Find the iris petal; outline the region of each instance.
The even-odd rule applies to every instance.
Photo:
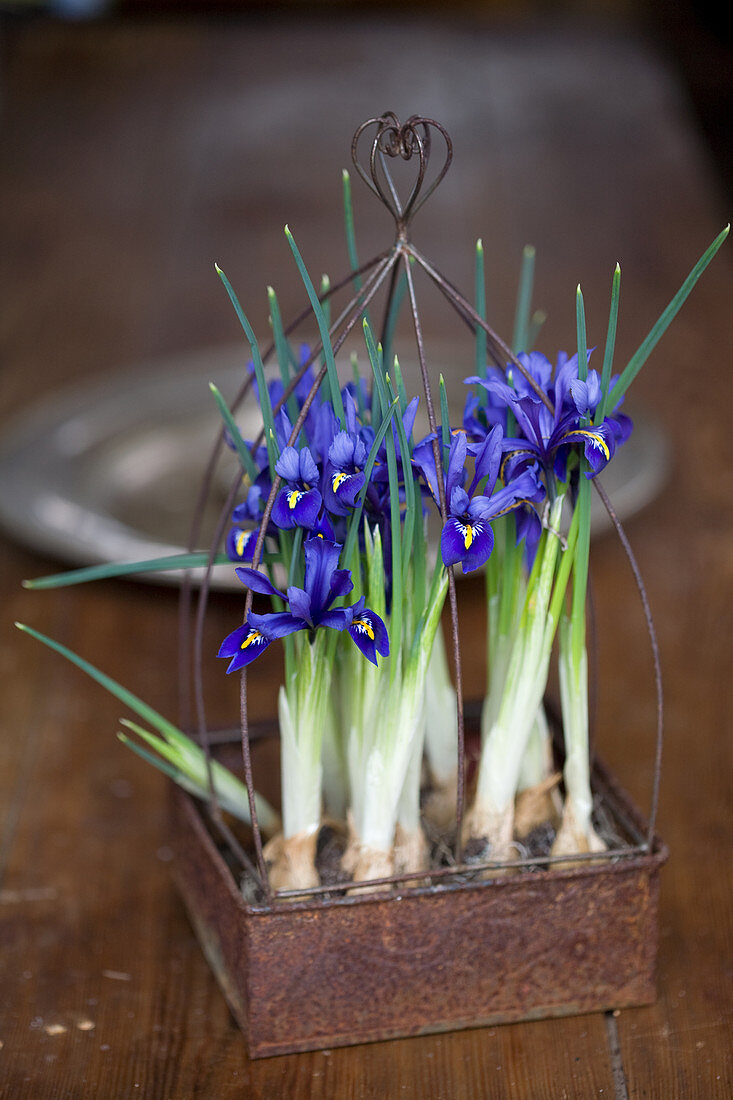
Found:
[[[251,560],[257,539],[258,530],[246,530],[234,527],[228,533],[225,549],[227,555],[231,561],[244,561]]]
[[[382,619],[369,609],[364,609],[354,619],[348,629],[350,636],[361,651],[372,663],[377,664],[377,653],[387,656],[389,652],[389,641],[387,629]]]
[[[332,482],[333,490],[340,501],[349,506],[353,507],[357,496],[363,485],[365,480],[364,474],[360,472],[356,472],[351,474],[341,473],[335,475]]]
[[[342,469],[352,464],[354,459],[354,452],[355,444],[354,439],[350,434],[345,431],[339,431],[335,436],[328,450],[328,459],[336,468]]]
[[[606,428],[602,425],[594,428],[580,428],[573,431],[566,432],[563,438],[563,443],[577,443],[583,446],[585,456],[591,466],[592,476],[601,471],[605,466],[612,456],[614,447],[614,440]]]
[[[472,542],[466,553],[462,564],[463,572],[467,573],[479,568],[485,564],[493,550],[494,542],[493,530],[488,522],[484,521],[474,525]]]
[[[290,482],[294,482],[298,480],[300,475],[300,464],[298,451],[293,446],[285,446],[282,451],[280,456],[276,462],[275,469],[278,475],[284,480]]]
[[[352,579],[350,570],[344,569],[336,569],[331,576],[326,606],[330,606],[336,598],[346,595],[353,590],[354,584]]]
[[[272,585],[266,575],[251,567],[238,567],[235,571],[239,578],[246,587],[257,593],[276,596],[285,600],[284,594]]]
[[[441,535],[441,552],[443,561],[446,566],[454,565],[463,560],[465,552],[465,542],[466,532],[465,525],[455,518],[451,516],[443,527]]]
[[[337,608],[324,612],[319,618],[319,626],[326,627],[340,631],[344,630],[350,624],[352,617],[352,613],[351,608]]]
[[[451,517],[444,526],[441,535],[441,551],[444,564],[448,566],[461,563],[464,573],[472,571],[484,564],[492,552],[494,541],[493,531],[487,520],[470,521]]]
[[[314,615],[327,608],[329,603],[328,598],[332,574],[336,568],[341,548],[339,544],[331,542],[325,539],[316,537],[307,540],[304,545],[305,563],[305,573],[304,586],[311,598],[311,605]]]
[[[304,490],[293,487],[282,489],[276,498],[271,515],[272,520],[279,529],[286,530],[296,527],[302,527],[310,530],[315,525],[322,501],[320,492],[316,489]]]
[[[454,488],[462,486],[465,476],[465,465],[467,453],[467,436],[462,431],[452,436],[445,485],[446,495],[450,501]]]
[[[250,663],[266,649],[270,643],[271,639],[267,637],[255,626],[248,621],[225,638],[220,647],[217,657],[231,657],[226,673],[237,671]]]
[[[300,618],[288,612],[275,612],[263,614],[249,613],[248,622],[259,630],[270,640],[281,638],[306,628],[307,624]]]
[[[308,485],[313,485],[318,481],[319,473],[316,463],[309,449],[305,446],[299,453],[300,480]]]
[[[308,593],[301,589],[296,587],[289,587],[287,591],[288,604],[293,615],[302,620],[311,627],[316,625],[313,620],[312,613],[311,599]]]
[[[471,489],[471,493],[479,483],[486,478],[486,491],[489,495],[493,490],[498,477],[502,456],[502,450],[501,446],[503,433],[501,425],[497,424],[493,427],[484,440],[475,451],[475,473]]]

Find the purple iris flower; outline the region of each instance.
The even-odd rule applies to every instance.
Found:
[[[589,370],[585,380],[576,377],[570,381],[569,388],[570,395],[577,411],[583,417],[592,418],[601,399],[601,390],[600,379],[596,370]]]
[[[578,378],[577,355],[569,357],[564,353],[559,353],[553,381],[548,375],[549,361],[539,353],[534,352],[519,357],[537,383],[544,391],[553,407],[552,412],[523,376],[515,371],[511,383],[493,378],[479,382],[512,412],[517,426],[517,435],[504,440],[503,446],[506,456],[503,472],[505,479],[517,474],[530,464],[537,463],[545,471],[554,470],[555,475],[564,481],[567,476],[567,457],[573,447],[582,447],[591,468],[588,477],[595,476],[611,458],[623,430],[605,420],[600,426],[585,423],[595,410],[601,395],[600,381],[595,371],[589,370],[585,382]]]
[[[302,630],[312,633],[322,626],[340,631],[355,626],[351,636],[365,655],[376,663],[376,652],[387,654],[389,649],[385,626],[380,618],[364,607],[363,599],[351,607],[333,608],[333,603],[338,598],[347,595],[353,588],[350,570],[337,568],[341,546],[321,537],[307,539],[304,545],[305,563],[304,588],[290,586],[285,594],[274,587],[264,574],[249,567],[236,568],[237,576],[254,592],[277,597],[289,606],[289,611],[261,614],[250,613],[245,624],[226,637],[217,656],[231,658],[227,672],[235,671],[250,663],[274,640]]]
[[[455,487],[448,503],[449,515],[441,533],[441,553],[444,564],[450,566],[460,562],[464,573],[472,571],[484,564],[492,552],[494,544],[494,536],[489,520],[489,513],[485,506],[489,498],[479,496],[471,500],[463,488]]]
[[[587,381],[577,379],[570,384],[570,391],[579,415],[590,420],[594,416],[601,397],[600,381],[596,371],[589,371]],[[634,427],[631,418],[619,411],[624,399],[623,395],[614,407],[613,391],[618,378],[612,377],[609,389],[609,405],[613,410],[612,414],[604,416],[603,425],[609,433],[612,455],[616,447],[627,441]]]
[[[327,510],[334,515],[347,515],[354,506],[358,494],[364,484],[365,476],[362,471],[367,459],[367,448],[358,435],[345,431],[339,431],[334,437],[329,449],[324,472],[324,496]]]
[[[257,522],[260,518],[264,501],[264,495],[263,488],[259,482],[249,486],[244,500],[235,506],[232,513],[232,518],[235,523],[245,523],[249,521]]]
[[[335,536],[333,527],[330,519],[324,509],[319,516],[313,528],[309,534],[309,538],[319,537],[331,542],[340,542]]]
[[[298,451],[294,447],[285,446],[274,468],[285,484],[276,497],[271,513],[274,524],[281,529],[290,529],[297,526],[311,529],[315,525],[322,502],[321,494],[316,487],[320,478],[319,470],[309,449],[305,447]]]
[[[483,439],[495,424],[500,424],[507,435],[507,413],[508,403],[502,394],[501,386],[511,386],[519,396],[535,390],[521,371],[507,367],[506,371],[494,366],[487,368],[484,375],[466,377],[465,383],[477,388],[467,396],[464,410],[463,425],[471,440],[478,442]],[[551,383],[552,366],[545,356],[538,352],[522,353],[516,357],[526,372],[544,392]],[[499,397],[488,383],[499,383]]]
[[[545,499],[546,491],[535,467],[529,466],[507,481],[506,489],[494,490],[499,477],[504,475],[504,443],[501,430],[497,425],[481,443],[468,446],[469,453],[475,455],[475,475],[469,492],[473,493],[480,482],[485,481],[484,494],[489,496],[497,512],[495,518],[509,511],[514,512],[516,532],[516,543],[525,542],[530,560],[541,535],[542,525],[536,506]]]
[[[452,437],[445,480],[445,493],[448,516],[441,533],[441,555],[446,567],[461,563],[464,574],[485,564],[493,549],[494,536],[490,521],[531,501],[541,499],[545,492],[532,471],[524,471],[504,487],[496,490],[502,459],[502,430],[500,425],[495,425],[482,443],[471,448],[475,461],[473,478],[467,492],[464,486],[466,475],[465,465],[468,453],[468,441],[465,432],[457,432]],[[424,473],[434,499],[438,501],[438,487],[431,441],[427,439],[415,448],[416,461]],[[481,494],[475,491],[481,482],[484,486]]]
[[[530,502],[540,499],[545,493],[533,472],[525,471],[502,488],[495,489],[501,464],[502,442],[502,428],[497,424],[476,451],[474,477],[468,493],[458,484],[456,469],[451,473],[451,465],[465,464],[467,444],[465,435],[454,437],[445,489],[454,482],[447,497],[448,517],[441,534],[441,554],[446,566],[461,563],[464,574],[484,565],[493,550],[494,537],[491,521]],[[485,481],[483,493],[471,496],[479,483]]]
[[[552,387],[553,367],[549,359],[542,353],[535,351],[521,352],[516,356],[518,361],[527,373],[526,375],[514,367],[508,366],[506,376],[518,394],[524,394],[530,392],[536,392],[528,379],[527,374],[545,393]],[[562,368],[568,358],[565,352],[560,352],[558,356],[558,362],[555,374],[557,379],[561,376]]]
[[[345,428],[341,429],[334,416],[331,433],[325,452],[323,494],[327,510],[334,517],[348,515],[355,505],[357,497],[365,482],[364,468],[373,439],[373,432],[360,422],[357,408],[351,392],[345,388],[343,394]]]
[[[234,507],[232,514],[233,527],[228,532],[225,544],[225,552],[231,561],[251,561],[257,540],[265,497],[259,477],[257,482],[249,487],[245,499]],[[267,528],[266,535],[277,535],[277,528],[270,522]]]

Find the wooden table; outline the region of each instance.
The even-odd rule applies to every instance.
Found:
[[[488,251],[490,312],[499,330],[509,334],[519,255],[527,241],[537,247],[537,300],[549,311],[542,348],[573,346],[575,284],[584,285],[591,344],[603,340],[611,272],[618,259],[624,268],[618,361],[635,348],[694,262],[727,219],[716,179],[674,74],[625,26],[493,25],[487,20],[388,22],[382,17],[345,19],[111,20],[89,27],[20,22],[6,27],[2,78],[3,420],[55,388],[166,355],[238,340],[236,321],[211,265],[223,266],[265,338],[266,283],[276,284],[286,316],[302,304],[281,228],[288,221],[313,272],[345,270],[339,211],[340,177],[354,126],[387,108],[436,115],[453,132],[456,165],[415,226],[417,241],[459,285],[470,288],[473,242],[481,235]],[[628,405],[652,409],[671,442],[672,469],[663,492],[626,525],[647,583],[659,634],[666,688],[666,741],[659,830],[672,852],[663,874],[658,1003],[606,1018],[601,1014],[248,1062],[242,1039],[205,963],[170,878],[163,782],[114,740],[120,706],[66,664],[12,629],[22,619],[100,664],[163,712],[175,715],[176,592],[122,581],[44,593],[22,591],[21,579],[57,569],[59,564],[7,539],[2,545],[0,805],[0,1096],[5,1097],[430,1097],[725,1097],[733,1095],[731,1056],[731,583],[733,579],[730,332],[733,287],[729,246],[719,256],[637,382]],[[648,805],[653,756],[654,696],[641,614],[622,552],[613,538],[599,537],[594,548],[594,588],[602,668],[597,727],[600,749],[643,808]],[[211,723],[232,721],[237,691],[212,656],[206,666]],[[360,239],[389,243],[390,229],[377,203],[355,185]],[[212,601],[207,634],[213,647],[241,613],[241,597],[220,592]],[[481,631],[475,584],[460,588],[464,637]],[[272,713],[276,663],[268,665],[253,701],[254,715]],[[430,307],[425,323],[432,338],[451,333],[448,315]],[[466,659],[467,693],[481,692],[481,654]]]

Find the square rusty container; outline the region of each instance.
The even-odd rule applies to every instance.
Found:
[[[650,852],[636,852],[561,869],[526,870],[488,880],[468,880],[466,875],[427,886],[398,888],[389,893],[309,899],[257,906],[246,902],[194,799],[175,787],[172,800],[175,877],[200,943],[254,1058],[506,1022],[627,1007],[654,1001],[659,870],[668,853],[658,839]],[[644,821],[608,773],[597,764],[593,784],[606,812],[643,836]]]

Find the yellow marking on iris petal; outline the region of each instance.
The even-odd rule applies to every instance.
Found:
[[[523,452],[519,449],[512,451],[505,454],[501,462],[498,476],[500,480],[505,481],[505,472],[506,466],[509,460],[517,455],[529,452]]]
[[[336,492],[341,484],[345,481],[349,479],[349,475],[343,472],[338,472],[340,473],[335,474],[332,480],[332,487],[334,492]]]
[[[464,543],[465,549],[469,549],[472,544],[474,536],[474,529],[472,525],[468,524],[464,527]]]
[[[235,542],[235,548],[237,555],[241,557],[244,551],[248,534],[246,531],[240,531],[237,536]]]
[[[252,629],[242,642],[240,648],[243,650],[247,648],[252,644],[258,644],[263,637],[262,633],[256,629]]]
[[[287,499],[288,503],[288,507],[292,510],[296,507],[302,495],[301,491],[294,490],[290,492],[289,491]]]
[[[534,508],[534,502],[528,499],[518,498],[512,503],[508,505],[503,509],[493,515],[492,519],[498,518],[511,512],[521,505],[525,505]]]
[[[369,637],[373,641],[375,637],[373,629],[370,623],[364,619],[358,619],[353,622],[353,627],[361,628]]]
[[[577,434],[588,438],[595,442],[602,450],[607,461],[610,461],[610,451],[604,439],[600,434],[586,430],[579,429],[572,434]]]

